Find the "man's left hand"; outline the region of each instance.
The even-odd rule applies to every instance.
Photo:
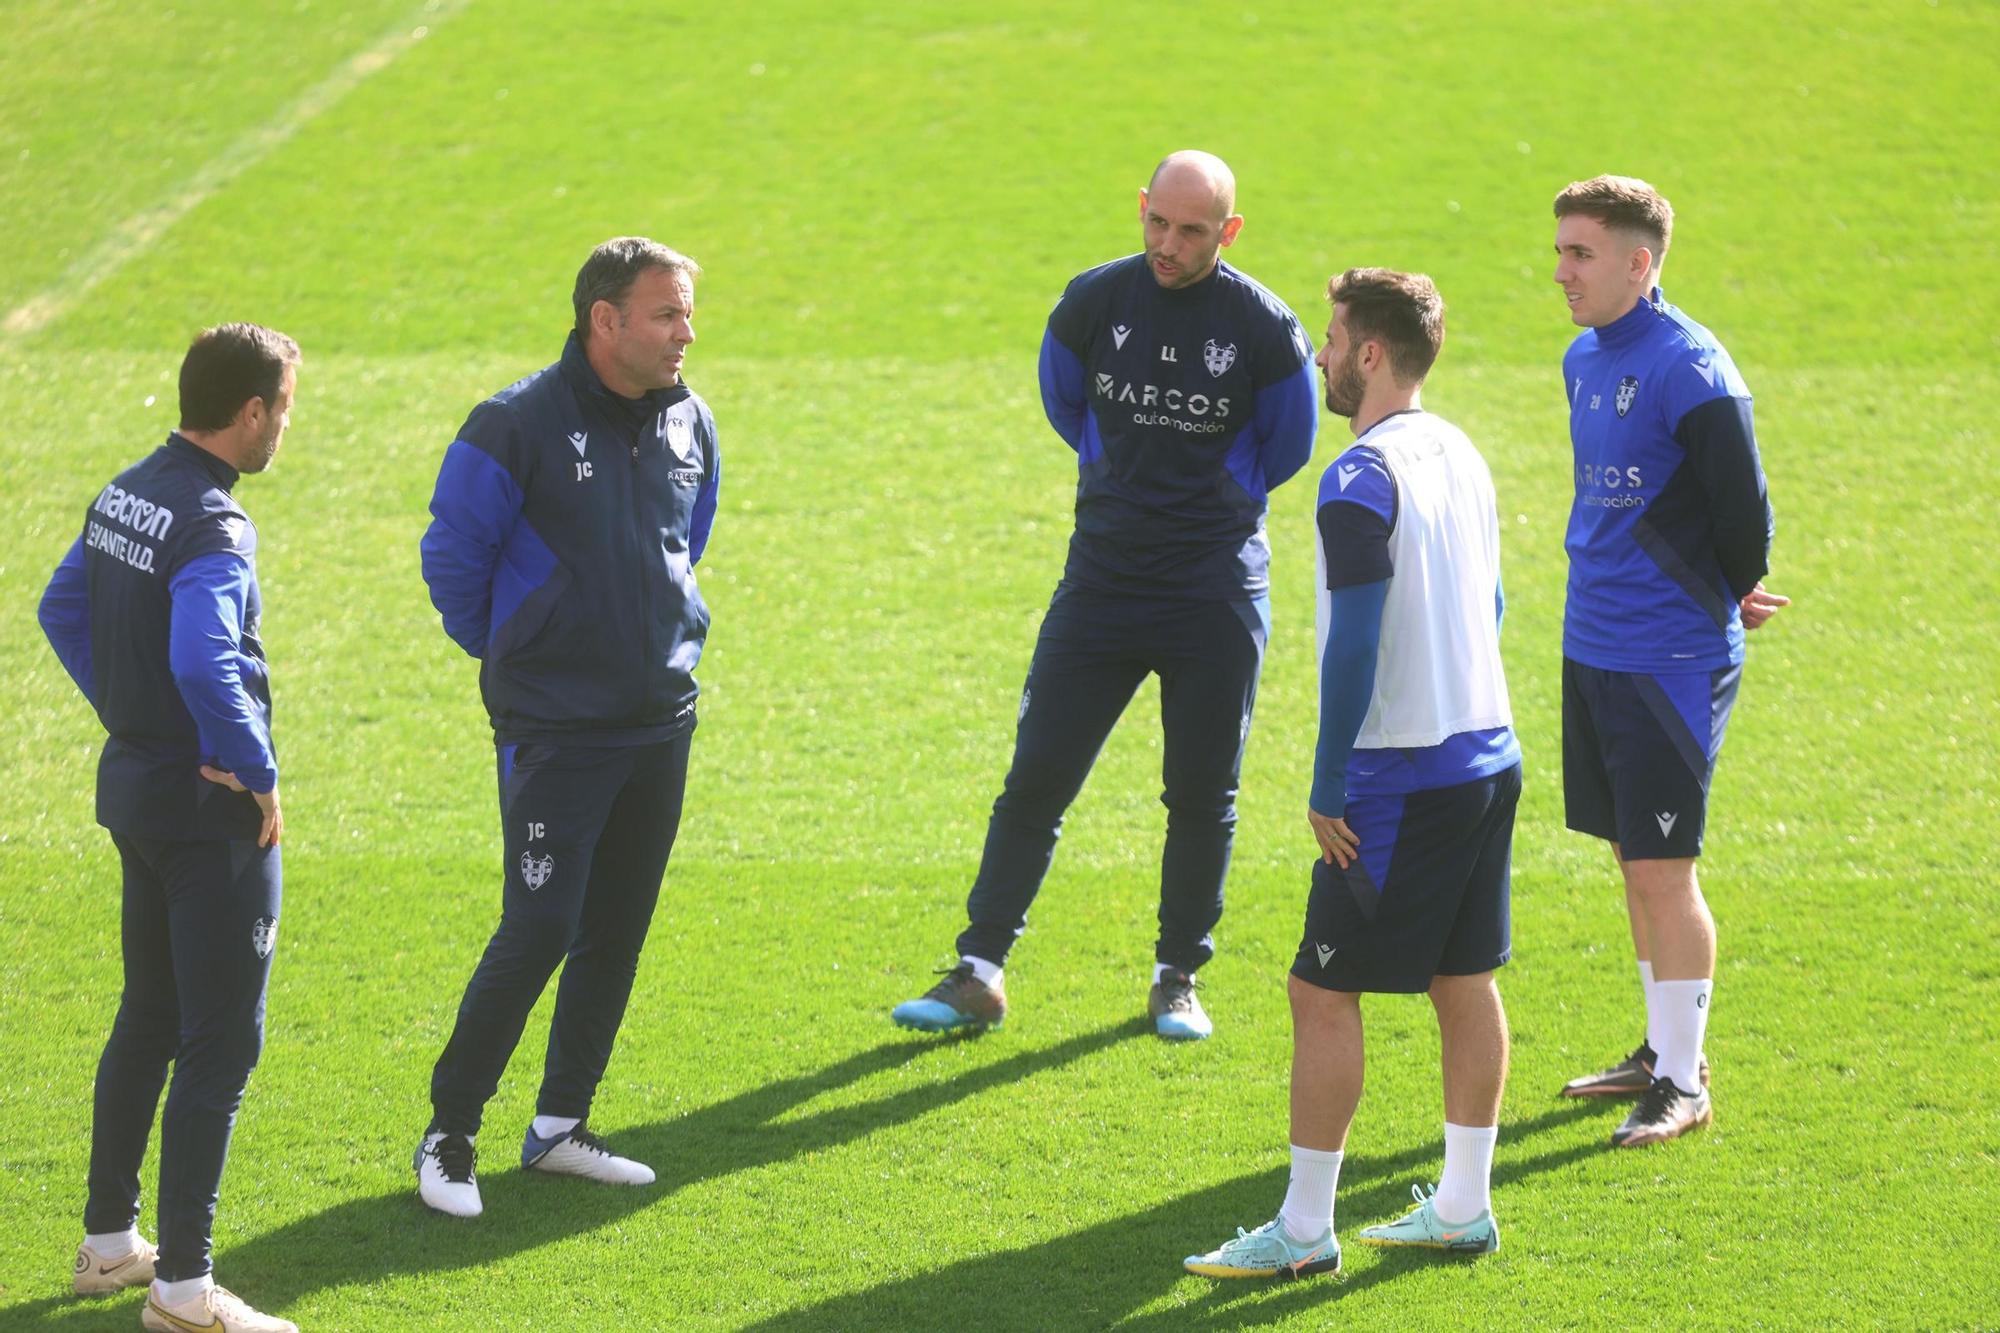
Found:
[[[1343,870],[1349,866],[1357,854],[1358,839],[1342,817],[1329,817],[1309,809],[1308,818],[1325,861],[1336,864]]]

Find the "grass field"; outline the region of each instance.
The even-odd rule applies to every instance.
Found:
[[[0,1327],[131,1328],[139,1300],[72,1301],[66,1272],[81,1213],[91,1075],[119,990],[114,852],[89,813],[99,729],[36,630],[33,604],[97,487],[171,428],[179,352],[204,323],[253,318],[295,334],[309,357],[283,456],[239,491],[258,522],[287,816],[287,900],[263,1060],[240,1117],[216,1232],[219,1280],[309,1328],[572,1328],[1905,1327],[2000,1326],[2000,1017],[1993,832],[2000,815],[2000,576],[1992,553],[2000,279],[2000,9],[1986,3],[1156,4],[645,5],[456,0],[141,7],[10,0],[0,19],[0,671],[10,683],[0,733],[0,1243]],[[1009,748],[1015,698],[1068,533],[1075,460],[1040,418],[1032,362],[1047,309],[1071,273],[1138,247],[1134,192],[1163,151],[1192,144],[1233,162],[1249,224],[1231,257],[1322,328],[1326,275],[1357,262],[1428,270],[1451,303],[1449,342],[1425,401],[1467,428],[1495,466],[1506,534],[1507,658],[1529,771],[1515,860],[1515,962],[1501,975],[1516,1042],[1495,1182],[1506,1248],[1471,1265],[1349,1247],[1346,1278],[1255,1290],[1184,1276],[1178,1260],[1272,1214],[1284,1190],[1288,967],[1313,850],[1303,813],[1313,737],[1309,481],[1272,497],[1276,625],[1249,754],[1221,953],[1202,978],[1218,1035],[1189,1049],[1144,1035],[1159,840],[1157,692],[1147,686],[1096,766],[1009,975],[1015,1015],[989,1038],[927,1043],[886,1019],[946,957]],[[526,1177],[508,1165],[539,1074],[545,1003],[488,1118],[484,1219],[464,1225],[422,1210],[408,1175],[431,1066],[498,905],[491,751],[472,666],[442,635],[418,577],[416,543],[440,452],[477,399],[557,355],[575,266],[601,238],[635,230],[684,248],[706,266],[688,376],[719,417],[727,480],[701,583],[715,614],[687,818],[595,1126],[661,1171],[658,1186],[626,1192]],[[1609,858],[1561,826],[1557,708],[1568,454],[1557,362],[1571,331],[1549,274],[1553,192],[1601,169],[1646,175],[1678,206],[1668,294],[1724,338],[1751,384],[1780,527],[1772,583],[1796,605],[1757,639],[1718,784],[1704,883],[1720,924],[1713,1129],[1654,1151],[1605,1151],[1617,1111],[1559,1103],[1555,1088],[1631,1045],[1640,1002]],[[1427,1006],[1370,1003],[1370,1078],[1341,1181],[1340,1232],[1392,1216],[1438,1162],[1437,1042]],[[1314,474],[1346,435],[1326,422]]]

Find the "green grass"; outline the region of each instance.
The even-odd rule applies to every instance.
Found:
[[[1231,1328],[1253,1326],[1995,1326],[2000,1248],[1981,1238],[2000,1203],[2000,943],[1989,849],[2000,806],[2000,577],[1990,556],[1996,352],[2000,10],[1968,3],[1164,6],[727,6],[358,3],[276,10],[185,0],[173,10],[19,3],[0,16],[0,318],[40,298],[53,317],[0,340],[0,758],[13,772],[0,806],[0,1327],[130,1327],[137,1298],[79,1304],[63,1295],[81,1204],[91,1074],[118,991],[115,856],[89,817],[97,728],[35,629],[33,602],[99,484],[169,429],[178,351],[202,323],[249,316],[296,334],[309,357],[281,466],[241,490],[258,523],[288,817],[287,906],[264,1061],[244,1102],[217,1227],[220,1279],[308,1327]],[[1014,699],[1067,536],[1074,461],[1039,417],[1032,356],[1049,303],[1073,271],[1135,247],[1135,190],[1161,152],[1194,143],[1233,161],[1250,223],[1233,256],[1319,326],[1326,274],[1354,262],[1426,268],[1451,302],[1451,337],[1426,401],[1467,428],[1493,461],[1505,519],[1508,665],[1530,774],[1516,847],[1516,961],[1501,976],[1516,1040],[1497,1168],[1506,1249],[1474,1265],[1349,1248],[1347,1279],[1252,1291],[1183,1276],[1178,1259],[1272,1213],[1283,1190],[1288,1027],[1281,986],[1303,912],[1312,722],[1309,482],[1273,497],[1277,621],[1248,762],[1221,955],[1204,973],[1218,1037],[1183,1050],[1139,1030],[1161,835],[1156,691],[1141,692],[1079,801],[1010,979],[1016,1017],[985,1040],[923,1043],[886,1022],[947,952],[1008,750]],[[533,1097],[546,1005],[489,1114],[487,1216],[462,1226],[417,1206],[407,1168],[434,1058],[498,905],[491,757],[473,677],[426,603],[415,554],[437,456],[473,402],[557,352],[573,271],[590,244],[624,230],[658,235],[706,265],[690,377],[718,412],[728,480],[702,583],[715,614],[686,822],[596,1122],[661,1172],[657,1188],[623,1193],[522,1177],[507,1161]],[[1638,999],[1617,889],[1602,849],[1561,829],[1557,676],[1568,464],[1557,360],[1570,332],[1548,275],[1553,192],[1604,168],[1649,175],[1679,207],[1668,292],[1727,341],[1751,383],[1781,528],[1772,582],[1797,604],[1759,635],[1719,779],[1704,882],[1721,924],[1714,1129],[1653,1152],[1602,1151],[1615,1111],[1559,1105],[1552,1089],[1630,1044]],[[1371,1065],[1339,1198],[1343,1233],[1392,1214],[1437,1162],[1436,1034],[1424,1006],[1369,1003]],[[397,54],[260,156],[260,133],[371,48]],[[106,248],[128,221],[192,202],[129,254]]]

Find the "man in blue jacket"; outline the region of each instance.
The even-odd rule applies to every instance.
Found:
[[[480,1213],[474,1143],[488,1101],[551,974],[562,967],[537,1110],[522,1145],[523,1167],[620,1184],[652,1183],[651,1168],[610,1152],[585,1123],[623,1016],[680,817],[698,690],[693,675],[710,619],[694,578],[715,514],[720,465],[713,417],[679,376],[691,342],[696,263],[655,241],[626,236],[600,244],[580,270],[574,292],[575,326],[559,361],[477,406],[444,456],[421,549],[424,576],[447,633],[480,663],[480,689],[494,729],[504,852],[503,916],[472,976],[431,1082],[432,1119],[414,1158],[421,1199],[439,1211],[466,1217]]]
[[[1211,957],[1233,836],[1236,791],[1269,624],[1266,496],[1307,462],[1317,427],[1312,347],[1295,315],[1270,292],[1218,257],[1241,231],[1232,173],[1211,154],[1184,150],[1165,158],[1138,197],[1145,251],[1093,268],[1072,280],[1048,321],[1039,361],[1046,417],[1079,458],[1076,522],[1062,579],[1043,623],[1020,702],[1015,756],[993,812],[954,967],[925,995],[895,1007],[894,1021],[926,1032],[999,1023],[1006,1012],[1002,968],[1051,863],[1062,820],[1121,711],[1149,673],[1160,676],[1166,837],[1148,1011],[1158,1036],[1203,1039],[1213,1028],[1193,990],[1196,971]]]
[[[297,1333],[292,1323],[260,1314],[211,1279],[213,1215],[236,1111],[262,1046],[265,994],[280,919],[282,821],[256,570],[257,532],[231,492],[239,476],[268,468],[286,429],[301,355],[293,339],[254,324],[231,324],[205,330],[189,347],[179,374],[180,424],[161,447],[121,473],[91,501],[80,535],[56,570],[39,607],[39,621],[63,664],[108,732],[97,770],[96,812],[123,864],[123,994],[97,1071],[84,1240],[75,1259],[73,1287],[97,1295],[151,1281],[142,1321],[148,1329],[214,1329],[237,1333]],[[157,1251],[137,1233],[140,1168],[169,1064],[174,1069],[161,1124]]]
[[[1609,842],[1621,871],[1646,1008],[1646,1035],[1624,1061],[1566,1084],[1563,1095],[1639,1098],[1611,1142],[1634,1147],[1664,1141],[1709,1122],[1713,1116],[1704,1049],[1716,954],[1715,926],[1697,880],[1710,784],[1740,680],[1746,636],[1789,602],[1764,588],[1774,522],[1753,428],[1751,392],[1715,336],[1667,302],[1659,286],[1674,210],[1649,184],[1631,177],[1603,176],[1571,184],[1556,197],[1555,277],[1579,332],[1563,358],[1575,466],[1574,501],[1565,542],[1570,561],[1563,639],[1563,758],[1567,825]]]

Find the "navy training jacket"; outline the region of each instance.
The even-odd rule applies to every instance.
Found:
[[[1299,471],[1311,456],[1320,404],[1311,343],[1296,317],[1276,296],[1225,261],[1188,288],[1160,288],[1141,253],[1098,266],[1073,279],[1048,319],[1038,370],[1045,412],[1057,432],[1078,452],[1079,478],[1065,581],[1104,591],[1197,600],[1231,600],[1268,594],[1269,551],[1265,525],[1269,492]]]
[[[476,407],[446,451],[430,507],[433,518],[421,542],[423,575],[447,633],[481,664],[481,692],[499,744],[631,745],[672,739],[693,728],[697,690],[694,674],[710,620],[694,576],[715,515],[720,467],[714,420],[706,404],[683,384],[628,400],[605,388],[572,332],[559,362],[519,381]]]
[[[40,603],[39,621],[63,665],[95,709],[107,733],[97,772],[97,819],[113,832],[176,841],[255,839],[262,816],[252,796],[208,781],[198,771],[205,763],[233,773],[250,791],[267,792],[277,786],[278,770],[271,737],[272,695],[260,634],[262,602],[256,574],[257,531],[232,494],[237,470],[176,433],[145,458],[124,470],[92,500],[80,535],[57,568]]]

